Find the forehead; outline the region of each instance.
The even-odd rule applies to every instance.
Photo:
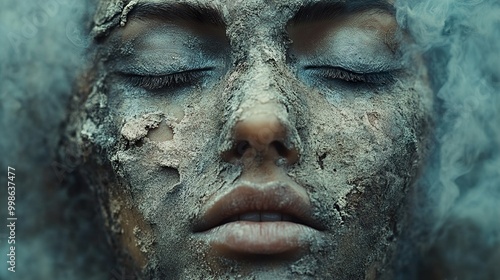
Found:
[[[325,19],[331,20],[346,14],[350,14],[362,11],[373,10],[383,11],[387,15],[393,15],[393,0],[180,0],[100,0],[95,16],[92,35],[97,37],[106,34],[117,25],[124,26],[129,19],[130,13],[136,11],[140,7],[148,6],[153,7],[164,7],[168,8],[184,6],[203,8],[199,11],[211,11],[227,26],[245,26],[245,28],[256,25],[273,27],[282,26],[294,19],[307,22]]]

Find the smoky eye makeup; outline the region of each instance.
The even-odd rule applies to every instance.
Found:
[[[134,58],[123,59],[113,65],[110,64],[112,75],[120,82],[132,88],[144,90],[151,92],[170,92],[192,87],[199,85],[206,84],[213,80],[224,71],[225,66],[222,60],[200,53],[194,53],[188,51],[185,53],[178,53],[175,57],[166,52],[154,54],[141,54]]]
[[[136,74],[118,73],[124,82],[136,88],[141,88],[152,92],[156,92],[164,90],[170,90],[172,91],[194,86],[201,84],[203,79],[208,77],[213,68],[202,68],[200,69],[195,69],[163,75],[146,75]]]
[[[402,53],[393,41],[389,44],[385,36],[381,36],[378,30],[347,26],[338,28],[333,32],[324,32],[323,38],[315,38],[314,43],[299,41],[309,37],[299,35],[292,36],[292,43],[289,48],[289,62],[300,80],[312,87],[320,86],[331,90],[370,89],[374,87],[388,87],[395,83],[405,72],[405,65],[402,58]],[[299,47],[294,46],[294,41]]]
[[[303,72],[308,76],[323,80],[325,82],[336,82],[348,86],[383,86],[392,84],[401,70],[376,71],[356,72],[342,67],[332,66],[308,66],[303,69]]]
[[[295,65],[298,76],[307,83],[322,83],[333,86],[336,84],[353,87],[386,86],[393,84],[404,69],[402,61],[399,54],[392,54],[383,44],[367,45],[360,45],[353,43],[347,42],[344,44],[336,44],[318,51],[313,55],[294,55]]]
[[[106,62],[106,66],[114,81],[133,89],[156,93],[167,93],[209,84],[216,81],[218,76],[222,76],[227,66],[227,46],[222,42],[209,36],[196,36],[177,27],[152,30],[129,41],[115,40],[115,44],[109,44],[117,50],[111,51],[114,55]]]
[[[401,60],[396,58],[378,57],[375,59],[366,59],[365,63],[361,57],[358,61],[353,61],[332,55],[327,52],[314,58],[298,57],[295,67],[298,78],[313,87],[319,84],[329,87],[333,90],[337,89],[360,88],[385,87],[392,85],[404,72],[404,68]],[[342,86],[337,88],[336,86]]]

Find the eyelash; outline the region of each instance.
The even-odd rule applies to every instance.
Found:
[[[172,89],[177,89],[195,84],[201,78],[205,75],[205,71],[213,69],[198,69],[161,76],[127,74],[123,74],[129,83],[136,87],[141,87],[147,90],[155,91],[167,88]],[[394,82],[394,72],[358,73],[337,67],[321,66],[311,66],[304,69],[318,71],[320,76],[329,80],[338,80],[355,85],[365,84],[372,85],[386,85]]]
[[[377,72],[369,73],[359,73],[351,71],[341,68],[337,67],[321,66],[313,66],[305,68],[319,72],[319,75],[324,78],[330,80],[338,80],[349,83],[349,84],[358,85],[366,84],[371,85],[385,85],[393,83],[395,79],[394,71]]]
[[[128,82],[129,83],[136,87],[140,87],[151,91],[155,91],[163,89],[177,89],[193,85],[197,83],[206,73],[203,72],[212,69],[196,69],[182,72],[159,76],[147,75],[123,74]]]

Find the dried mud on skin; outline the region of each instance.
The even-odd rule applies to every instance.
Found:
[[[206,103],[183,107],[179,104],[181,114],[146,108],[116,114],[110,108],[116,105],[123,106],[128,101],[113,97],[101,62],[89,72],[94,85],[74,103],[84,105],[84,109],[73,114],[71,130],[76,133],[72,145],[83,147],[80,156],[87,160],[83,171],[98,196],[116,248],[121,254],[130,255],[145,278],[165,277],[159,269],[171,269],[172,276],[196,278],[211,273],[212,277],[229,278],[240,275],[248,279],[259,279],[261,271],[243,271],[235,262],[227,260],[207,260],[203,254],[192,256],[192,252],[206,252],[207,245],[191,240],[187,249],[173,229],[186,229],[186,222],[196,216],[208,198],[238,178],[243,170],[222,160],[219,153],[231,148],[231,128],[241,117],[241,109],[254,103],[278,102],[280,106],[277,115],[290,132],[289,145],[296,147],[301,155],[299,162],[286,172],[308,191],[317,219],[339,228],[309,249],[313,252],[290,264],[281,274],[306,279],[328,279],[340,275],[357,278],[378,279],[382,274],[391,277],[390,267],[398,235],[404,225],[404,206],[405,197],[424,157],[426,138],[430,123],[426,110],[430,104],[409,97],[427,91],[423,84],[398,84],[391,90],[398,93],[380,98],[362,108],[344,108],[325,103],[319,94],[306,102],[303,92],[313,91],[298,82],[286,65],[286,42],[275,40],[283,34],[276,34],[297,9],[303,1],[288,1],[280,6],[278,15],[266,10],[264,1],[248,0],[245,5],[252,8],[242,12],[240,17],[229,16],[230,7],[223,8],[224,17],[236,19],[228,24],[227,35],[234,49],[231,65],[236,65],[213,90],[221,99],[203,99]],[[137,1],[111,1],[102,1],[94,20],[93,36],[101,37],[117,26],[127,24],[127,14]],[[155,142],[153,134],[163,123],[172,136]],[[261,18],[270,17],[276,20],[266,25],[256,26],[255,11]],[[189,186],[212,186],[204,189],[189,190]],[[255,93],[250,100],[244,94],[252,89]],[[204,119],[221,121],[207,124],[198,122]],[[384,166],[384,170],[375,170],[371,167],[377,164]],[[166,252],[177,252],[177,256],[166,257]],[[399,116],[391,119],[389,109]],[[175,218],[185,223],[170,224]],[[190,264],[177,263],[178,260],[189,260]],[[224,7],[225,3],[214,2],[215,6]],[[345,185],[332,188],[332,182]],[[341,116],[332,121],[332,113]],[[173,204],[173,198],[185,202]],[[326,249],[335,248],[336,255]],[[351,232],[347,235],[341,233],[347,229]],[[361,260],[352,256],[365,256]],[[408,155],[399,159],[398,154]],[[276,93],[269,98],[268,92]]]

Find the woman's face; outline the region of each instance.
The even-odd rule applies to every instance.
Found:
[[[99,41],[95,68],[97,80],[85,106],[85,121],[81,133],[84,142],[100,149],[105,160],[94,154],[87,156],[100,165],[88,170],[88,180],[98,185],[113,235],[147,276],[173,279],[237,276],[259,279],[277,278],[373,279],[386,272],[392,262],[404,215],[404,200],[424,158],[432,104],[431,93],[425,83],[425,70],[407,67],[420,62],[404,53],[404,34],[399,33],[391,5],[383,1],[276,1],[250,0],[145,1],[123,8],[120,25]],[[102,1],[108,12],[99,11],[95,22],[112,18],[113,1]]]

